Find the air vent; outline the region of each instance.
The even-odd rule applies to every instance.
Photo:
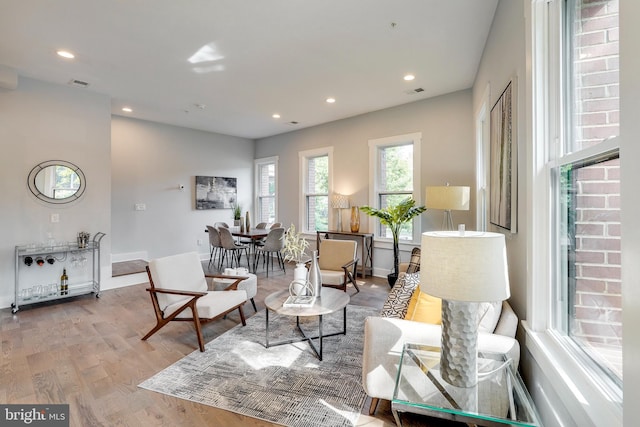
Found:
[[[415,89],[407,90],[405,93],[409,95],[415,95],[413,94],[424,92],[424,89],[422,88],[417,88]]]
[[[76,79],[71,79],[68,83],[68,84],[73,86],[85,88],[89,86],[89,83],[87,82]]]
[[[297,121],[291,121],[286,123],[288,124],[286,125],[289,125],[294,126],[299,124],[299,122]]]

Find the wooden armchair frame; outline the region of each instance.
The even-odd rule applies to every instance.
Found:
[[[357,266],[359,259],[355,257],[355,259],[341,266],[344,272],[344,278],[343,285],[322,284],[326,287],[330,287],[343,290],[345,292],[347,291],[347,287],[349,283],[353,284],[357,294],[360,291],[355,279],[355,275],[357,270]]]
[[[196,330],[200,352],[204,352],[204,342],[202,332],[201,325],[206,323],[223,317],[236,309],[238,309],[243,327],[247,324],[242,307],[245,301],[211,318],[203,318],[199,317],[196,303],[199,298],[207,295],[207,292],[176,290],[155,287],[148,265],[146,269],[149,279],[150,287],[146,289],[150,294],[154,308],[157,324],[141,340],[146,340],[171,321],[186,321],[193,322]],[[166,317],[160,307],[157,296],[158,293],[187,296],[192,297],[175,311]],[[205,274],[205,278],[214,278],[237,279],[224,290],[236,290],[239,283],[243,280],[249,278],[244,276],[212,275]],[[192,314],[192,318],[177,318],[177,316],[187,308],[191,308]]]

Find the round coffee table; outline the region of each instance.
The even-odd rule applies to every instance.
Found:
[[[307,341],[319,360],[322,360],[323,338],[341,334],[346,335],[346,308],[350,300],[349,295],[343,291],[331,288],[323,287],[321,290],[321,295],[316,300],[313,306],[309,307],[283,307],[284,303],[290,295],[288,290],[284,290],[273,293],[265,297],[266,313],[266,347],[274,346],[296,342]],[[297,338],[275,342],[269,342],[269,310],[281,315],[296,317],[296,325],[302,336]],[[343,330],[338,332],[327,334],[323,334],[323,315],[333,313],[343,308]],[[300,317],[311,317],[318,316],[318,336],[313,336],[307,335],[300,325]],[[318,338],[319,344],[317,348],[313,340]]]

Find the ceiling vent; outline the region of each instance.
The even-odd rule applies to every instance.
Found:
[[[419,88],[408,90],[405,93],[409,95],[413,95],[419,93],[424,92],[424,89],[420,87]]]
[[[286,123],[288,124],[286,125],[294,126],[299,124],[299,122],[297,121],[291,121]]]
[[[71,79],[68,83],[69,85],[78,87],[85,88],[89,86],[89,83],[81,80],[75,79]]]

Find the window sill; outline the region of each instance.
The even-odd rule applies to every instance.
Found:
[[[522,322],[526,336],[525,346],[542,371],[567,410],[577,425],[584,426],[622,425],[622,404],[614,400],[599,387],[594,382],[586,370],[567,351],[563,345],[549,332],[537,332],[532,330],[526,321]]]

